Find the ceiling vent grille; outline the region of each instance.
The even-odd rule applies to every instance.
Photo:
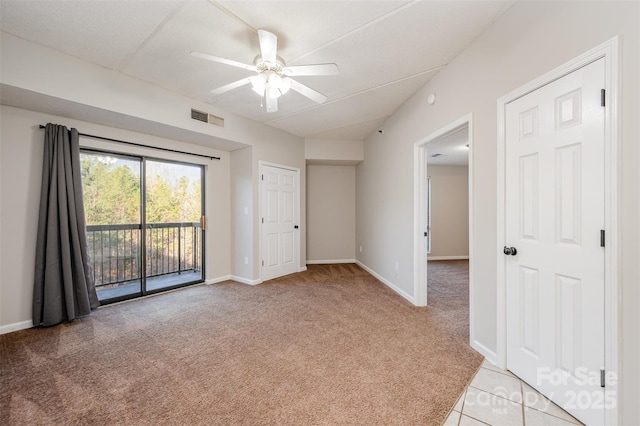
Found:
[[[434,158],[444,155],[440,153],[437,153],[430,156],[433,158]]]
[[[220,117],[202,111],[191,109],[191,118],[202,122],[207,123],[221,127],[224,127],[224,119]]]

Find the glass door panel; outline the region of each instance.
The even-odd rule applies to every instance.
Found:
[[[89,255],[99,300],[117,300],[143,294],[143,290],[141,202],[141,159],[88,151],[82,151],[80,157]]]
[[[144,226],[146,242],[145,246],[146,256],[146,292],[154,292],[204,280],[203,267],[203,234],[201,219],[203,215],[202,188],[203,167],[190,164],[145,160],[145,222]]]

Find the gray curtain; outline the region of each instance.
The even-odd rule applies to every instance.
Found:
[[[69,130],[64,126],[48,123],[45,129],[43,169],[36,249],[34,288],[33,297],[33,322],[35,326],[41,325],[50,326],[88,314],[99,305],[88,257],[85,220],[82,191],[79,146],[79,135],[76,129]]]

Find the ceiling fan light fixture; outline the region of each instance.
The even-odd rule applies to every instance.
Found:
[[[250,79],[254,91],[261,96],[273,98],[277,98],[287,93],[291,86],[291,80],[288,78],[284,78],[272,71],[268,70],[258,74]]]
[[[255,76],[250,78],[250,83],[251,81],[252,88],[258,95],[263,96],[264,96],[267,84],[267,79],[265,75],[263,74],[259,74]]]

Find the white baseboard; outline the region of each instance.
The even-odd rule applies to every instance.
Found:
[[[361,262],[356,259],[355,263],[364,269],[373,276],[391,289],[405,299],[414,305],[416,305],[414,297],[410,295],[403,290],[399,288],[383,277]]]
[[[205,284],[209,285],[211,284],[215,284],[221,282],[222,282],[233,279],[231,275],[225,275],[227,276],[216,277],[218,278],[209,279],[205,280]]]
[[[230,278],[231,280],[250,285],[255,285],[259,284],[263,282],[261,279],[252,280],[245,278],[233,275],[231,275]]]
[[[33,327],[33,323],[32,320],[26,320],[28,321],[23,321],[2,326],[0,326],[0,335],[5,334],[12,332],[26,329],[31,328]]]
[[[482,355],[488,360],[495,365],[497,365],[497,354],[493,351],[488,348],[484,345],[480,343],[476,340],[472,340],[470,343],[471,347]]]
[[[427,260],[469,260],[469,256],[468,255],[464,256],[431,256],[427,255]]]
[[[355,259],[336,259],[332,260],[307,260],[306,264],[340,264],[357,263]]]
[[[307,271],[307,267],[306,266],[302,266],[301,268],[300,266],[298,272],[302,272]]]

